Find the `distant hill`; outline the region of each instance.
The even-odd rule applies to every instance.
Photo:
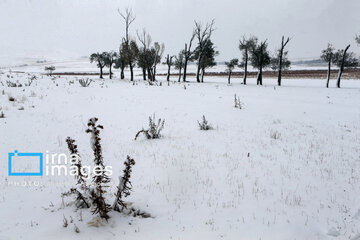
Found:
[[[321,59],[313,59],[309,60],[302,60],[292,61],[292,64],[295,65],[304,65],[313,66],[326,65],[326,63]]]

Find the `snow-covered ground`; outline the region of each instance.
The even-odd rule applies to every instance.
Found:
[[[162,86],[150,86],[138,78],[135,85],[128,81],[95,79],[87,89],[80,86],[75,77],[53,78],[39,75],[31,86],[7,87],[6,80],[26,84],[30,75],[4,72],[0,77],[0,106],[6,117],[0,119],[0,164],[0,239],[188,239],[275,239],[360,239],[360,80],[343,80],[341,89],[334,88],[334,81],[329,89],[324,88],[325,80],[283,79],[283,87],[276,87],[275,79],[264,79],[264,86],[255,86],[255,79],[249,79],[247,86],[241,85],[239,79],[234,79],[229,87],[225,78],[205,78],[205,83],[170,83],[162,82]],[[132,217],[112,212],[108,224],[97,229],[86,224],[94,217],[88,210],[75,211],[71,198],[62,199],[60,195],[76,182],[72,176],[8,176],[8,151],[33,152],[68,153],[65,140],[68,135],[76,140],[84,164],[92,165],[89,135],[85,133],[88,119],[97,116],[104,129],[101,133],[105,164],[113,167],[112,183],[107,198],[112,200],[127,154],[136,160],[132,176],[133,192],[127,199],[134,206],[151,214],[153,218]],[[148,125],[148,116],[153,114],[166,120],[162,138],[157,140],[134,139],[136,132]],[[204,114],[215,130],[200,131],[197,122]],[[244,109],[234,108],[234,93],[240,97]],[[64,216],[74,221],[66,228],[62,227]],[[80,229],[80,233],[74,233],[75,224]],[[15,97],[15,101],[9,101],[9,96]]]
[[[99,71],[95,63],[89,63],[89,57],[75,58],[67,59],[69,58],[46,58],[37,56],[38,57],[19,57],[15,58],[10,62],[8,57],[0,58],[0,70],[6,71],[10,70],[15,71],[23,71],[27,72],[36,73],[40,72],[45,73],[44,67],[52,65],[56,67],[56,72],[87,72],[98,73]],[[310,70],[327,69],[327,64],[320,65],[292,64],[290,68],[292,70]],[[218,63],[217,65],[211,68],[207,69],[207,72],[226,72],[226,67],[224,63]],[[157,68],[157,73],[167,73],[167,66],[163,64],[159,64]],[[188,65],[188,73],[196,73],[196,65],[192,63]],[[139,69],[135,68],[135,74],[139,75],[143,72]],[[248,68],[249,71],[257,71],[253,67],[249,65]],[[235,71],[244,71],[240,68],[236,68]],[[171,70],[175,73],[178,70]],[[104,69],[106,73],[109,69]],[[115,72],[120,71],[115,69],[114,69]]]

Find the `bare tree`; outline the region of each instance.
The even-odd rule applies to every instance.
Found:
[[[281,86],[281,81],[283,66],[284,49],[290,40],[289,36],[285,41],[285,39],[283,35],[282,38],[281,46],[278,50],[277,61],[278,59],[278,86]],[[290,65],[290,61],[287,60],[285,65]],[[287,52],[285,52],[285,55],[287,55]],[[284,67],[289,67],[287,66],[286,66]]]
[[[204,56],[203,49],[204,48],[207,41],[210,40],[212,33],[215,30],[214,27],[215,20],[214,19],[209,23],[207,23],[205,27],[199,22],[195,21],[195,30],[194,28],[195,35],[198,41],[198,45],[197,47],[199,51],[198,57],[197,60],[198,64],[197,68],[196,77],[197,82],[200,82],[200,76],[201,64],[203,56]]]
[[[125,45],[121,44],[119,48],[119,52],[118,56],[115,61],[114,64],[114,68],[119,69],[121,70],[120,74],[120,78],[123,79],[125,78],[124,71],[124,70],[127,65],[126,61],[123,46]]]
[[[118,10],[119,15],[124,19],[125,25],[125,36],[123,40],[123,41],[125,45],[125,49],[127,50],[125,54],[127,62],[129,65],[130,70],[131,74],[131,81],[133,81],[133,69],[135,62],[136,56],[135,51],[136,53],[135,44],[136,46],[136,41],[132,40],[130,40],[129,34],[129,30],[130,26],[134,21],[136,18],[132,11],[132,10],[127,8],[126,10],[125,8],[125,13],[121,13],[119,9]]]
[[[182,74],[182,70],[184,66],[185,62],[184,64],[184,52],[183,50],[179,52],[178,56],[175,56],[175,60],[174,65],[175,65],[175,69],[178,69],[179,71],[178,76],[179,74],[178,78],[178,82],[180,82]]]
[[[155,81],[156,69],[157,64],[161,62],[161,59],[165,49],[165,45],[163,44],[164,43],[160,44],[157,42],[155,42],[154,45],[154,60],[152,68],[152,81]]]
[[[185,47],[183,53],[184,51],[184,69],[183,78],[183,82],[186,82],[187,70],[187,66],[189,61],[191,61],[192,57],[192,50],[191,52],[192,43],[195,37],[195,33],[194,30],[190,39],[189,44],[186,44],[185,42]]]
[[[335,49],[334,48],[329,42],[327,48],[323,50],[321,55],[320,58],[326,62],[328,63],[327,80],[326,86],[328,89],[329,85],[330,78],[331,72],[331,64],[333,60],[334,52]]]
[[[247,75],[247,70],[249,57],[251,49],[257,44],[257,38],[253,36],[251,36],[248,38],[247,39],[244,35],[239,41],[239,48],[241,52],[242,50],[242,62],[240,63],[240,67],[244,68],[244,71],[243,84],[246,85]]]
[[[344,70],[344,68],[350,67],[354,67],[358,66],[358,59],[356,58],[354,53],[352,52],[349,53],[347,52],[350,47],[350,43],[344,50],[342,49],[337,51],[334,55],[333,61],[339,68],[339,70],[337,80],[337,87],[340,88],[340,83],[342,74]]]
[[[117,54],[115,52],[111,51],[112,52],[106,52],[105,57],[104,55],[105,66],[109,67],[109,78],[112,79],[113,72],[112,71],[112,67],[114,64],[117,58]]]
[[[150,46],[152,41],[151,36],[147,33],[145,29],[143,29],[143,30],[140,34],[137,30],[137,35],[138,39],[142,46],[141,47],[139,50],[138,62],[138,66],[142,69],[143,76],[143,80],[146,80],[146,72],[148,68],[148,59]],[[148,76],[149,78],[150,80],[150,76]]]
[[[174,56],[170,56],[168,53],[166,59],[165,65],[166,64],[168,68],[167,75],[167,81],[171,80],[170,79],[170,74],[171,66],[175,65],[174,64],[173,60],[171,60],[175,57]]]
[[[128,45],[130,40],[129,37],[129,28],[132,23],[133,23],[136,18],[137,17],[133,14],[132,9],[126,8],[125,11],[125,13],[121,13],[119,8],[118,11],[119,15],[124,19],[125,23],[125,41]]]

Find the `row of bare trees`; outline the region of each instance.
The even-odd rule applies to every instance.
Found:
[[[125,35],[122,39],[118,52],[113,51],[100,53],[93,53],[90,57],[90,62],[96,62],[100,70],[100,78],[103,78],[103,68],[108,66],[110,80],[112,77],[112,68],[120,69],[121,73],[121,79],[125,79],[124,72],[125,68],[129,68],[130,72],[130,80],[134,81],[134,67],[136,66],[142,69],[143,80],[155,81],[157,65],[161,63],[165,48],[163,43],[153,42],[149,33],[144,29],[140,32],[136,30],[136,37],[132,37],[130,33],[130,27],[136,18],[131,9],[126,9],[124,13],[118,11],[125,24]],[[183,49],[176,55],[167,54],[164,62],[167,66],[167,81],[170,81],[171,67],[175,67],[178,71],[178,81],[186,82],[188,65],[192,62],[196,62],[196,82],[203,82],[206,69],[216,65],[215,57],[219,54],[211,39],[212,35],[215,30],[215,21],[213,20],[205,24],[196,21],[190,38]],[[291,38],[282,36],[281,44],[272,56],[268,49],[268,44],[267,40],[259,41],[257,37],[253,36],[248,37],[244,36],[239,40],[239,49],[242,55],[240,60],[235,58],[225,63],[227,67],[228,77],[228,83],[230,84],[231,75],[236,67],[244,68],[243,84],[247,85],[248,67],[249,63],[254,68],[258,70],[257,79],[257,85],[262,85],[263,81],[263,70],[269,67],[273,70],[278,72],[277,81],[279,87],[282,83],[282,72],[290,68],[291,63],[287,56],[288,52],[286,48]],[[327,48],[322,53],[321,58],[328,63],[327,87],[329,86],[330,72],[332,63],[339,67],[337,86],[340,87],[340,81],[343,70],[348,67],[354,67],[358,66],[359,62],[354,53],[348,51],[350,44],[344,49],[336,50],[329,44]],[[360,44],[360,37],[356,37],[356,41]]]
[[[156,66],[160,63],[165,47],[164,43],[154,42],[152,45],[152,38],[144,29],[141,33],[137,32],[137,38],[140,44],[138,45],[136,39],[131,37],[130,32],[130,28],[136,17],[131,10],[127,9],[123,13],[118,10],[119,14],[125,22],[125,35],[122,39],[118,52],[113,52],[93,53],[90,57],[90,62],[96,62],[96,63],[100,70],[100,78],[103,78],[103,67],[109,67],[109,78],[111,79],[113,74],[112,67],[121,70],[121,79],[125,78],[124,69],[129,67],[130,73],[130,80],[134,81],[134,67],[137,66],[142,69],[143,79],[146,80],[155,81],[156,71]]]
[[[278,86],[281,86],[282,82],[282,71],[289,69],[291,63],[287,57],[288,52],[285,48],[291,39],[289,38],[282,37],[281,44],[277,50],[273,57],[271,57],[267,49],[267,41],[258,42],[257,38],[253,36],[247,38],[244,36],[239,42],[239,48],[242,53],[242,59],[240,63],[238,59],[234,59],[224,63],[227,67],[228,77],[228,83],[230,84],[231,75],[235,67],[238,66],[244,69],[243,85],[246,84],[248,70],[248,62],[250,62],[254,68],[258,69],[257,82],[258,85],[262,85],[262,72],[264,68],[270,66],[272,70],[278,71]],[[343,72],[345,68],[355,67],[359,66],[359,59],[356,57],[354,52],[348,52],[351,44],[347,45],[345,49],[340,49],[336,50],[330,43],[328,47],[322,51],[320,58],[324,61],[328,63],[328,70],[326,86],[328,89],[331,73],[331,64],[335,64],[339,68],[337,79],[337,87],[340,88],[341,78]],[[360,36],[356,36],[355,40],[360,46]]]
[[[340,88],[340,83],[342,74],[345,68],[353,67],[357,67],[359,64],[359,60],[355,57],[355,53],[353,52],[348,52],[350,45],[351,44],[347,45],[345,49],[341,49],[335,50],[335,48],[330,44],[328,44],[327,48],[322,51],[321,58],[323,60],[328,63],[327,79],[326,86],[328,89],[331,75],[331,64],[332,64],[336,65],[339,69],[338,75],[337,78],[337,87]],[[356,40],[360,45],[360,38],[358,37],[357,36]]]
[[[196,72],[196,78],[197,82],[203,82],[206,69],[215,66],[216,64],[215,58],[219,53],[216,48],[211,39],[212,34],[215,30],[214,26],[215,20],[212,21],[204,25],[201,22],[195,21],[195,26],[191,36],[189,42],[185,43],[184,49],[180,51],[177,55],[173,56],[167,55],[165,64],[166,63],[168,67],[167,79],[169,82],[170,70],[171,66],[174,66],[178,71],[178,82],[180,82],[182,77],[183,82],[186,82],[188,64],[191,62],[196,62],[197,67]],[[197,45],[193,50],[192,47],[194,41],[197,41]],[[176,59],[173,62],[172,59]]]
[[[164,43],[154,42],[152,45],[152,39],[149,33],[144,29],[140,32],[136,32],[137,39],[131,37],[130,28],[136,17],[130,9],[126,9],[124,13],[118,11],[125,24],[125,34],[120,45],[118,52],[110,51],[112,52],[94,53],[90,55],[90,62],[95,62],[100,70],[100,78],[103,78],[103,71],[104,67],[109,67],[109,78],[111,79],[113,74],[112,67],[121,70],[121,79],[124,79],[124,72],[125,68],[130,68],[130,80],[134,81],[134,67],[136,66],[142,69],[143,80],[155,81],[157,64],[161,63],[165,48]],[[189,43],[185,43],[185,48],[179,52],[179,54],[175,56],[167,54],[165,63],[168,67],[167,81],[170,81],[170,70],[173,65],[178,71],[179,77],[178,81],[181,82],[181,77],[185,83],[187,75],[187,67],[190,62],[196,62],[197,66],[196,78],[198,82],[203,82],[206,69],[216,65],[215,57],[219,54],[210,38],[214,30],[214,20],[205,25],[196,21]],[[197,45],[195,49],[192,49],[193,41],[197,39]]]
[[[253,36],[248,37],[244,36],[239,40],[239,49],[242,54],[242,58],[239,62],[239,59],[232,59],[228,62],[224,62],[227,67],[227,72],[229,73],[228,80],[229,85],[231,76],[231,75],[235,67],[239,67],[244,69],[243,84],[245,85],[247,84],[248,64],[250,63],[254,68],[258,69],[257,80],[257,85],[262,85],[263,81],[263,70],[269,66],[274,70],[278,70],[278,85],[281,86],[282,75],[282,71],[288,69],[291,63],[287,57],[288,51],[284,49],[291,39],[289,38],[282,37],[281,45],[278,50],[277,49],[274,55],[275,56],[271,56],[268,50],[268,45],[267,40],[263,41],[259,41],[257,37]]]

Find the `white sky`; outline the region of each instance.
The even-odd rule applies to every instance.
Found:
[[[131,33],[134,37],[137,29],[146,28],[151,34],[154,41],[164,42],[166,47],[165,53],[176,54],[188,40],[191,34],[194,19],[205,22],[215,18],[217,29],[214,33],[213,40],[219,51],[218,61],[241,56],[238,47],[238,40],[244,34],[254,34],[262,40],[267,38],[271,52],[279,45],[283,34],[292,38],[289,44],[289,55],[291,59],[310,58],[317,58],[328,42],[332,43],[338,48],[343,48],[348,43],[352,44],[351,51],[360,52],[360,47],[355,44],[354,39],[356,33],[360,33],[360,0],[215,0],[110,0],[0,0],[0,57],[12,55],[25,56],[86,56],[95,51],[116,50],[124,33],[124,24],[117,12],[117,8],[124,9],[131,6],[137,17],[131,29]]]

